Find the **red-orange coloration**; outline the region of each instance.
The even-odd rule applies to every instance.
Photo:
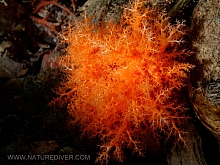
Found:
[[[141,155],[143,154],[146,134],[150,131],[157,135],[161,132],[169,137],[173,136],[182,141],[182,132],[179,128],[181,121],[184,117],[185,108],[183,104],[176,104],[175,95],[184,85],[189,76],[188,72],[194,66],[185,62],[185,58],[191,53],[180,48],[183,41],[184,29],[184,24],[179,22],[174,25],[170,24],[166,14],[144,7],[138,0],[125,9],[119,25],[112,22],[106,22],[98,26],[91,25],[86,17],[83,22],[78,22],[76,26],[70,29],[65,33],[64,38],[69,45],[66,49],[67,55],[61,57],[59,63],[62,70],[67,77],[62,83],[56,92],[60,96],[52,101],[61,105],[67,102],[69,113],[76,119],[72,122],[80,122],[82,132],[89,137],[99,137],[101,142],[100,147],[100,152],[97,158],[97,162],[106,163],[112,151],[112,156],[119,161],[123,161],[123,148],[129,148]]]

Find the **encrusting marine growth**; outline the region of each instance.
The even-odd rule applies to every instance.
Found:
[[[184,61],[191,52],[181,49],[185,27],[183,23],[178,22],[174,25],[169,23],[169,19],[164,12],[159,12],[154,9],[150,9],[146,7],[138,0],[137,0],[126,8],[119,24],[115,24],[111,21],[102,23],[98,25],[92,25],[86,16],[83,21],[79,21],[64,34],[63,38],[69,44],[66,50],[67,54],[61,57],[59,61],[60,67],[66,77],[56,91],[59,96],[50,103],[54,104],[63,105],[67,103],[69,112],[75,119],[73,123],[79,122],[84,136],[85,134],[92,138],[97,136],[100,140],[100,152],[97,158],[97,162],[103,163],[107,163],[110,156],[119,161],[123,161],[123,148],[129,148],[140,155],[143,155],[145,140],[146,135],[151,132],[156,136],[161,133],[168,138],[172,136],[180,140],[184,140],[182,136],[183,132],[179,127],[184,119],[186,118],[184,114],[186,109],[183,103],[177,103],[176,96],[182,87],[185,86],[189,76],[189,72],[194,66]]]

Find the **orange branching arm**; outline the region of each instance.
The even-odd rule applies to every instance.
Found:
[[[48,21],[49,16],[50,18],[51,13],[50,13],[44,18],[37,17],[36,15],[44,6],[49,5],[53,5],[57,6],[68,13],[68,14],[72,16],[73,20],[76,20],[76,17],[72,11],[66,7],[61,5],[61,4],[58,3],[58,0],[41,0],[41,1],[33,11],[30,17],[33,20],[38,24],[39,24],[43,26],[49,30],[51,31],[49,32],[57,33],[56,27],[60,25],[60,23],[53,23]],[[74,1],[72,0],[72,5],[74,8],[74,10],[76,6]]]

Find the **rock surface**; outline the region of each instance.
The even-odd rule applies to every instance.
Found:
[[[219,10],[220,6],[220,2],[217,0],[209,0],[211,1],[204,0],[200,0],[193,12],[192,19],[192,27],[191,25],[192,33],[192,46],[195,52],[194,61],[196,68],[192,76],[192,80],[193,86],[190,90],[191,96],[191,101],[193,105],[195,111],[198,117],[208,130],[212,132],[219,141],[220,139],[220,98],[219,88],[220,84],[220,22],[220,14]]]

